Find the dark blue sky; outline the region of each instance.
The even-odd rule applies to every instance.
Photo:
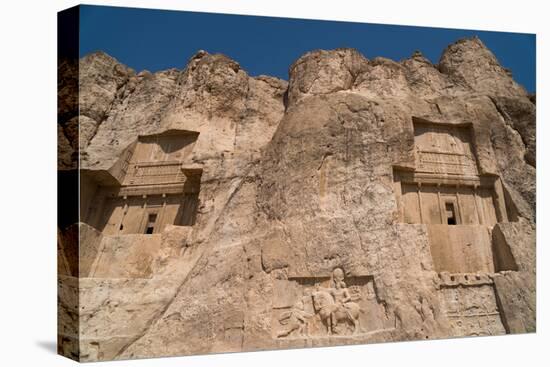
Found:
[[[249,16],[113,7],[81,6],[80,57],[99,49],[138,71],[145,69],[153,72],[174,67],[180,69],[186,65],[188,59],[200,48],[212,53],[222,53],[237,61],[251,76],[265,74],[288,80],[288,67],[305,52],[315,49],[332,49],[340,47],[354,47],[368,58],[382,56],[397,60],[409,57],[415,50],[419,50],[434,63],[438,62],[440,55],[446,46],[460,38],[477,35],[497,57],[502,65],[512,70],[514,78],[530,92],[536,91],[535,77],[536,49],[535,35],[503,32],[476,31],[436,28],[403,26]]]

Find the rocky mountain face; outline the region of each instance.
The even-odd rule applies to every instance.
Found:
[[[59,63],[59,170],[81,169],[92,175],[108,171],[138,137],[175,129],[199,133],[189,161],[202,168],[197,219],[193,226],[169,226],[155,237],[154,249],[138,263],[129,260],[135,238],[102,234],[100,229],[81,222],[81,258],[85,246],[91,247],[92,263],[101,262],[95,254],[114,260],[77,280],[74,271],[60,269],[60,352],[82,360],[98,360],[439,338],[453,336],[535,332],[535,289],[536,107],[533,99],[477,38],[460,40],[446,48],[436,66],[418,52],[399,62],[379,57],[368,59],[354,49],[319,50],[306,53],[289,67],[289,82],[266,76],[251,77],[233,59],[199,51],[182,70],[137,73],[101,51],[82,58],[78,64]],[[435,135],[458,128],[467,130],[480,184],[472,184],[477,216],[482,217],[476,192],[482,190],[484,180],[496,180],[492,202],[498,208],[495,223],[479,219],[480,233],[489,238],[487,267],[447,269],[437,252],[433,223],[427,223],[420,203],[420,222],[405,220],[399,209],[407,210],[407,186],[397,179],[398,175],[420,177],[418,131],[426,125]],[[462,224],[466,224],[466,197],[459,185],[446,179],[437,183],[437,196],[443,196],[443,186],[455,189]],[[448,255],[474,262],[468,249],[479,244],[469,242]],[[415,183],[420,201],[426,184]],[[78,309],[70,304],[78,297]]]

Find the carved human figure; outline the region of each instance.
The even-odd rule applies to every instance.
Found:
[[[351,302],[351,297],[349,292],[344,281],[344,274],[342,269],[336,267],[332,274],[332,287],[330,290],[330,292],[339,307],[345,307],[344,304]]]
[[[344,271],[340,268],[335,268],[331,276],[331,287],[323,289],[319,287],[313,294],[314,307],[327,327],[327,331],[330,336],[333,333],[340,322],[346,322],[351,321],[353,324],[353,333],[359,332],[359,316],[360,308],[358,304],[353,302],[349,291],[344,281]]]
[[[280,331],[277,335],[278,338],[285,337],[289,335],[296,330],[299,336],[308,336],[309,332],[308,325],[308,319],[314,315],[307,313],[304,309],[304,304],[302,300],[298,300],[293,306],[291,310],[283,313],[279,319],[279,322],[283,325],[288,325],[284,330]]]

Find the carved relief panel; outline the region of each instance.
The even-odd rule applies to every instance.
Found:
[[[352,336],[390,328],[395,323],[387,318],[384,304],[377,299],[373,276],[357,276],[344,279],[344,271],[340,268],[336,268],[330,276],[318,277],[304,277],[288,278],[278,275],[273,281],[273,290],[272,337],[277,338],[312,338],[332,336]]]
[[[453,274],[442,280],[440,287],[440,297],[445,314],[449,320],[452,332],[452,336],[465,336],[498,335],[506,333],[501,317],[493,285],[492,280],[486,276],[482,276],[475,274]]]
[[[176,183],[185,181],[186,177],[182,168],[182,163],[184,159],[190,155],[195,142],[197,138],[197,134],[173,134],[155,135],[139,138],[132,156],[129,160],[126,170],[127,174],[124,180],[124,185],[146,185]]]
[[[473,149],[470,129],[460,126],[414,123],[415,139],[415,148],[417,163],[417,172],[423,172],[454,175],[473,176],[478,175],[477,163]]]

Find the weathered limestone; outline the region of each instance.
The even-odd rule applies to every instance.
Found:
[[[380,58],[369,60],[354,50],[313,51],[301,56],[289,69],[289,83],[268,76],[250,77],[233,59],[199,50],[184,69],[138,74],[101,52],[80,59],[81,115],[70,96],[75,76],[61,84],[59,168],[71,172],[80,156],[81,199],[79,223],[59,228],[59,346],[61,354],[84,361],[440,338],[456,336],[535,332],[535,278],[535,104],[478,38],[459,40],[445,50],[437,66],[418,53],[401,62]],[[59,68],[70,76],[71,64],[63,63]]]

